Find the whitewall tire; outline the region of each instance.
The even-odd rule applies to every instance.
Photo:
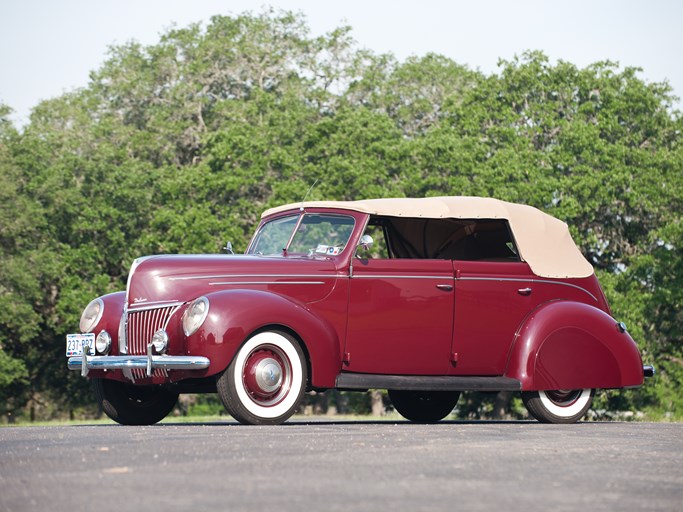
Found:
[[[574,423],[583,417],[591,406],[595,390],[587,387],[586,389],[568,390],[530,391],[522,393],[522,398],[525,405],[531,416],[540,421],[546,423]]]
[[[305,392],[307,380],[307,368],[304,354],[298,342],[288,335],[277,331],[265,331],[257,334],[248,339],[238,351],[232,362],[217,381],[218,393],[227,411],[240,422],[246,424],[279,424],[289,418],[297,409]]]

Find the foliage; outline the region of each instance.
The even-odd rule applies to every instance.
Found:
[[[124,288],[130,263],[140,255],[167,252],[216,252],[228,240],[243,250],[264,208],[301,199],[317,179],[309,199],[356,199],[387,196],[482,195],[531,204],[566,221],[584,253],[595,266],[616,317],[627,322],[647,361],[656,364],[659,376],[638,391],[609,393],[599,404],[612,409],[647,409],[683,417],[683,399],[679,392],[683,379],[683,225],[683,169],[682,119],[668,84],[644,82],[636,69],[604,61],[581,69],[567,62],[552,63],[540,51],[500,62],[500,73],[484,76],[437,54],[397,61],[393,56],[358,50],[348,27],[312,37],[302,15],[267,10],[260,13],[213,17],[209,24],[169,29],[154,46],[133,43],[112,47],[109,56],[84,88],[38,104],[25,128],[18,130],[8,121],[9,109],[0,105],[0,375],[0,397],[7,413],[51,403],[43,411],[70,410],[92,402],[86,380],[66,371],[63,352],[65,334],[75,329],[82,308],[95,296]],[[487,410],[486,399],[473,397],[459,407],[468,418]],[[331,392],[331,404],[341,409],[349,407],[349,399]],[[367,397],[358,396],[358,407],[369,408]]]

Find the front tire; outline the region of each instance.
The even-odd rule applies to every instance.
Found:
[[[93,385],[97,401],[107,416],[118,423],[125,425],[150,425],[158,422],[167,416],[174,408],[178,400],[178,394],[171,391],[161,386],[138,386],[118,381],[107,379],[93,379]]]
[[[440,421],[452,412],[460,396],[460,392],[424,391],[388,390],[389,397],[395,409],[405,418],[413,422],[420,423],[434,423]]]
[[[522,392],[522,397],[524,404],[531,416],[541,422],[546,423],[568,424],[576,422],[584,416],[592,404],[593,397],[595,393],[594,389],[587,388],[585,389],[569,390],[535,391]]]
[[[240,423],[255,425],[271,425],[283,423],[296,411],[303,397],[307,381],[307,369],[305,357],[301,348],[297,341],[283,333],[275,331],[265,331],[257,334],[248,339],[239,350],[230,365],[217,380],[217,388],[219,396],[226,410]]]

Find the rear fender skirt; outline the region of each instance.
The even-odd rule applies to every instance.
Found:
[[[549,390],[560,389],[637,387],[643,384],[643,366],[641,357],[635,342],[619,323],[606,313],[590,305],[567,301],[554,301],[541,306],[528,316],[518,331],[509,358],[505,376],[521,381],[523,390]]]

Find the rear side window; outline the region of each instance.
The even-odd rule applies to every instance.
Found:
[[[372,217],[365,232],[372,235],[377,247],[382,249],[377,257],[427,259],[449,259],[453,260],[519,262],[520,258],[507,221],[498,219],[425,219],[382,217]]]

